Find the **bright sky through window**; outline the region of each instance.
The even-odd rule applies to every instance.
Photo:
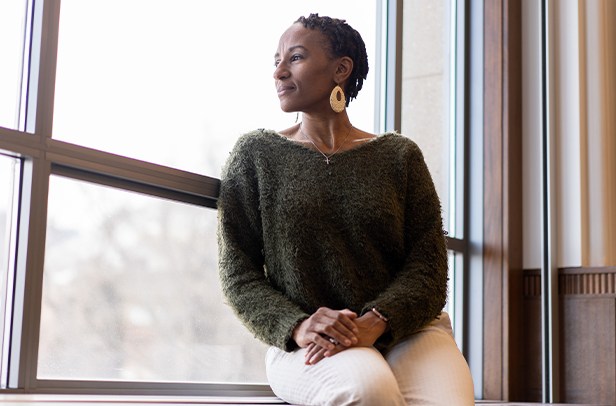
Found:
[[[229,152],[239,135],[257,128],[281,130],[294,124],[295,115],[281,112],[274,87],[273,58],[280,35],[300,16],[315,12],[345,19],[362,34],[367,46],[371,69],[363,90],[348,108],[351,121],[357,127],[372,132],[374,125],[374,73],[376,4],[375,0],[347,1],[310,0],[308,7],[301,2],[273,1],[219,2],[186,0],[170,2],[143,0],[84,1],[63,0],[61,14],[57,76],[55,98],[53,138],[143,160],[217,177]]]
[[[17,114],[19,103],[18,99],[21,81],[20,75],[23,52],[23,47],[24,18],[26,11],[26,0],[8,0],[0,2],[0,105],[0,126],[15,129],[17,121]]]

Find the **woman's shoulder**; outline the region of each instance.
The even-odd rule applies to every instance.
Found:
[[[404,155],[412,154],[410,155],[421,154],[421,150],[417,143],[410,138],[394,131],[395,132],[387,132],[376,136],[372,141],[378,141],[377,144],[382,147],[396,153]]]
[[[237,141],[234,149],[244,149],[253,150],[256,148],[264,146],[269,147],[284,140],[284,136],[273,130],[269,130],[262,128],[261,128],[242,134]]]
[[[397,170],[401,170],[407,173],[412,173],[423,169],[426,165],[425,158],[422,151],[416,142],[410,138],[397,132],[388,132],[378,136],[373,142],[374,149],[370,151],[378,156],[376,165],[384,165],[384,167],[394,168]]]
[[[273,130],[269,130],[261,128],[242,134],[237,140],[231,152],[231,157],[254,158],[267,156],[280,150],[288,141],[284,136]]]
[[[275,131],[260,128],[241,135],[237,140],[223,168],[223,177],[228,175],[230,171],[244,171],[255,166],[259,166],[259,162],[268,157],[279,152],[282,145],[289,142],[284,137]]]

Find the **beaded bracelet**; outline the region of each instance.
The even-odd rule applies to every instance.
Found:
[[[388,318],[384,317],[376,308],[371,308],[372,311],[378,318],[387,323],[388,322]]]

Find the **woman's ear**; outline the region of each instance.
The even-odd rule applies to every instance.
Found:
[[[340,84],[347,81],[352,72],[353,68],[353,60],[349,57],[343,57],[339,59],[336,69],[336,82]]]

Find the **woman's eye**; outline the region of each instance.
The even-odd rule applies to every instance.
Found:
[[[295,55],[291,56],[289,61],[292,62],[301,59],[303,59],[303,56],[301,55]],[[281,61],[279,60],[278,60],[274,62],[274,67],[278,67]]]

